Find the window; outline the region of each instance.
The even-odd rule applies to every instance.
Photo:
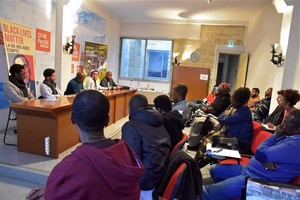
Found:
[[[172,49],[172,40],[135,39],[125,38],[121,38],[121,62],[120,77],[123,78],[139,79],[152,80],[169,80],[170,76],[170,72]]]

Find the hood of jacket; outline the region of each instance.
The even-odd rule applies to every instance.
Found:
[[[130,113],[129,120],[136,120],[141,121],[151,126],[158,127],[156,126],[161,126],[163,123],[163,118],[161,114],[156,110],[155,110],[152,108],[143,108],[139,109]]]
[[[185,128],[184,127],[184,124],[182,115],[176,110],[172,110],[172,111],[165,113],[163,115],[164,120],[168,120],[171,121],[171,120],[175,122],[174,124],[174,126],[176,122],[176,126],[177,126],[181,129]]]
[[[129,191],[128,188],[136,188],[137,185],[139,185],[140,178],[142,175],[144,170],[144,166],[137,156],[133,151],[125,142],[121,140],[117,140],[117,143],[109,147],[100,150],[97,148],[90,145],[84,144],[75,149],[72,153],[78,157],[89,166],[94,169],[97,173],[100,179],[104,179],[109,186],[113,191],[118,191],[127,192],[129,196],[129,194],[133,191]]]

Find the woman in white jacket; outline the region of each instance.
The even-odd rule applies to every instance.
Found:
[[[86,87],[85,87],[87,90],[92,89],[98,90],[103,89],[108,89],[104,87],[101,87],[100,85],[100,81],[98,77],[99,77],[99,71],[97,70],[92,70],[90,76],[87,81],[86,83]]]

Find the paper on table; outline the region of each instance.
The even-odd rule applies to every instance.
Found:
[[[237,158],[241,158],[239,151],[235,150],[226,149],[219,147],[213,147],[212,148],[211,143],[208,143],[206,147],[206,153],[214,157],[226,157]]]

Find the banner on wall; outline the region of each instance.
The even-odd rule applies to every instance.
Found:
[[[72,56],[72,61],[79,61],[80,53],[80,44],[79,43],[75,43],[74,46],[74,50]]]
[[[4,48],[6,56],[7,66],[6,66],[8,70],[12,64],[19,64],[24,65],[26,73],[24,82],[25,82],[29,91],[36,95],[35,74],[34,62],[33,61],[34,59],[33,32],[32,28],[12,22],[4,19],[0,19],[1,27],[3,36]]]
[[[51,48],[51,32],[46,31],[41,29],[36,28],[36,50],[40,51],[49,52],[50,52]]]
[[[84,72],[85,74],[90,75],[90,73],[93,69],[97,69],[99,72],[99,79],[102,79],[105,75],[107,68],[107,59],[108,49],[108,45],[103,44],[99,44],[91,42],[85,42],[84,64]]]

